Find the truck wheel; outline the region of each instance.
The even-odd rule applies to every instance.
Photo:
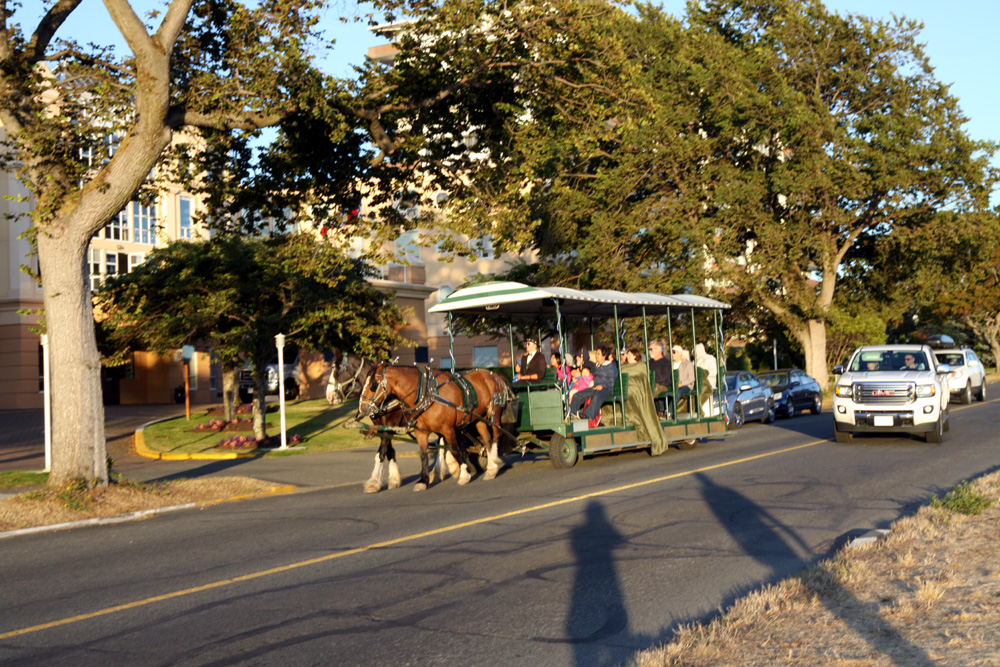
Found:
[[[981,384],[979,389],[976,394],[976,399],[981,402],[986,401],[986,390],[985,377]]]
[[[288,401],[295,400],[298,396],[299,392],[299,388],[297,382],[293,381],[286,380],[285,387],[285,400]]]
[[[853,433],[845,431],[841,431],[835,427],[835,438],[836,442],[844,444],[849,444],[853,442]]]
[[[960,403],[964,405],[970,404],[972,400],[972,395],[971,382],[967,382],[966,386],[960,396]]]
[[[561,469],[567,469],[573,467],[576,463],[578,459],[578,453],[577,444],[573,438],[566,438],[558,433],[553,433],[549,442],[549,458],[554,468]]]
[[[937,444],[943,442],[944,435],[942,418],[940,415],[933,431],[928,431],[925,435],[925,442]]]
[[[238,393],[239,399],[242,404],[250,403],[252,399],[252,394],[241,390]]]

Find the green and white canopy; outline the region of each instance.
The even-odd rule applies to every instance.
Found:
[[[729,304],[704,297],[687,294],[667,295],[641,292],[631,293],[608,290],[595,290],[585,291],[562,287],[534,287],[515,282],[490,282],[457,290],[428,311],[432,313],[448,313],[469,315],[554,316],[557,311],[564,316],[591,317],[611,317],[617,312],[618,317],[664,314],[671,310],[729,309]]]

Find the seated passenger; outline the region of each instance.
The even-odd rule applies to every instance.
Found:
[[[594,372],[594,384],[591,388],[582,390],[576,393],[570,403],[571,413],[575,413],[586,419],[594,425],[599,424],[599,417],[603,403],[613,390],[615,381],[618,375],[618,366],[614,359],[614,352],[612,347],[605,343],[601,343],[594,352],[597,365]],[[591,398],[589,405],[581,412],[584,402]]]
[[[579,374],[571,386],[569,393],[570,402],[578,391],[592,387],[594,382],[593,374],[594,368],[594,363],[586,360]]]
[[[653,341],[649,347],[649,353],[650,357],[649,368],[654,375],[654,395],[661,395],[669,392],[672,386],[672,369],[671,360],[664,355],[664,347],[662,343],[658,341]]]
[[[525,347],[526,353],[522,357],[519,363],[520,371],[516,382],[539,381],[543,379],[546,369],[546,365],[544,359],[538,349],[538,343],[534,339],[530,339],[525,342]]]

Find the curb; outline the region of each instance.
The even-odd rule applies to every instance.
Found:
[[[160,514],[189,509],[201,509],[223,503],[236,502],[295,492],[298,489],[296,485],[275,486],[263,493],[229,497],[209,501],[185,503],[184,504],[139,511],[123,514],[33,527],[0,532],[0,540],[26,535],[60,531],[89,526],[114,524],[137,520]]]

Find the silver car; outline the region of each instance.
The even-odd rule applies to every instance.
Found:
[[[775,405],[770,386],[762,381],[756,374],[749,371],[733,371],[726,373],[727,404],[731,427],[737,429],[741,427],[745,421],[758,419],[763,423],[772,423],[775,418]]]

